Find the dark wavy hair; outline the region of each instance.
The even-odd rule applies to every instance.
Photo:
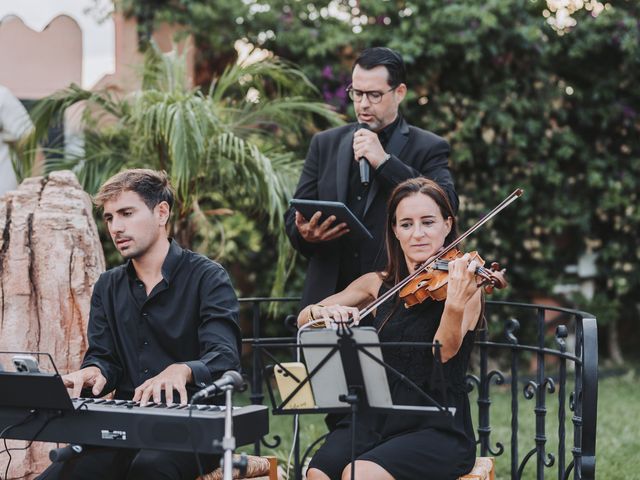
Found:
[[[418,194],[423,194],[433,199],[438,206],[444,219],[451,218],[452,224],[450,232],[445,239],[444,246],[449,245],[457,236],[457,223],[452,206],[445,191],[435,182],[423,177],[419,177],[406,180],[399,184],[392,192],[387,205],[386,240],[386,245],[388,256],[388,260],[384,275],[384,283],[395,285],[409,275],[404,254],[393,231],[393,227],[396,221],[396,211],[399,204],[405,198]]]
[[[396,87],[405,82],[406,76],[406,68],[403,60],[400,54],[390,48],[382,47],[374,47],[363,50],[353,64],[352,72],[356,65],[366,70],[370,70],[378,66],[384,66],[388,72],[388,77],[387,82],[390,87]]]
[[[121,172],[113,176],[104,183],[93,199],[95,204],[100,208],[104,207],[105,202],[112,200],[120,195],[123,191],[132,191],[138,194],[150,210],[163,201],[167,201],[170,211],[173,207],[175,194],[165,171],[157,171],[149,169],[130,169]]]

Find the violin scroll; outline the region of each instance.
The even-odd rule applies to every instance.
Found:
[[[508,284],[505,277],[506,269],[501,269],[498,262],[491,262],[490,268],[487,272],[487,278],[481,283],[484,287],[486,294],[492,294],[495,288],[500,289],[506,288]]]

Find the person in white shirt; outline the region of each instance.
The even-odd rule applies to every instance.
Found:
[[[17,178],[13,167],[11,158],[10,145],[16,143],[28,134],[33,127],[31,120],[26,110],[19,100],[14,96],[8,88],[0,85],[0,195],[17,187]]]

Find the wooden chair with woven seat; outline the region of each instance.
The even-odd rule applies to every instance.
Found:
[[[241,477],[238,470],[234,468],[233,479],[275,480],[278,480],[277,469],[277,458],[270,456],[257,456],[247,455],[248,464],[246,474]],[[223,480],[223,473],[221,468],[217,468],[216,470],[199,477],[195,480]],[[234,455],[234,458],[239,458],[239,455]]]
[[[477,457],[473,469],[467,474],[459,478],[458,480],[495,480],[495,472],[494,457]]]

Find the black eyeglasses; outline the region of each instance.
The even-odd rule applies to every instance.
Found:
[[[388,93],[396,89],[397,87],[392,87],[386,91],[364,91],[355,89],[349,86],[346,90],[350,99],[355,102],[361,102],[365,96],[371,104],[376,104],[381,102],[383,96]]]

